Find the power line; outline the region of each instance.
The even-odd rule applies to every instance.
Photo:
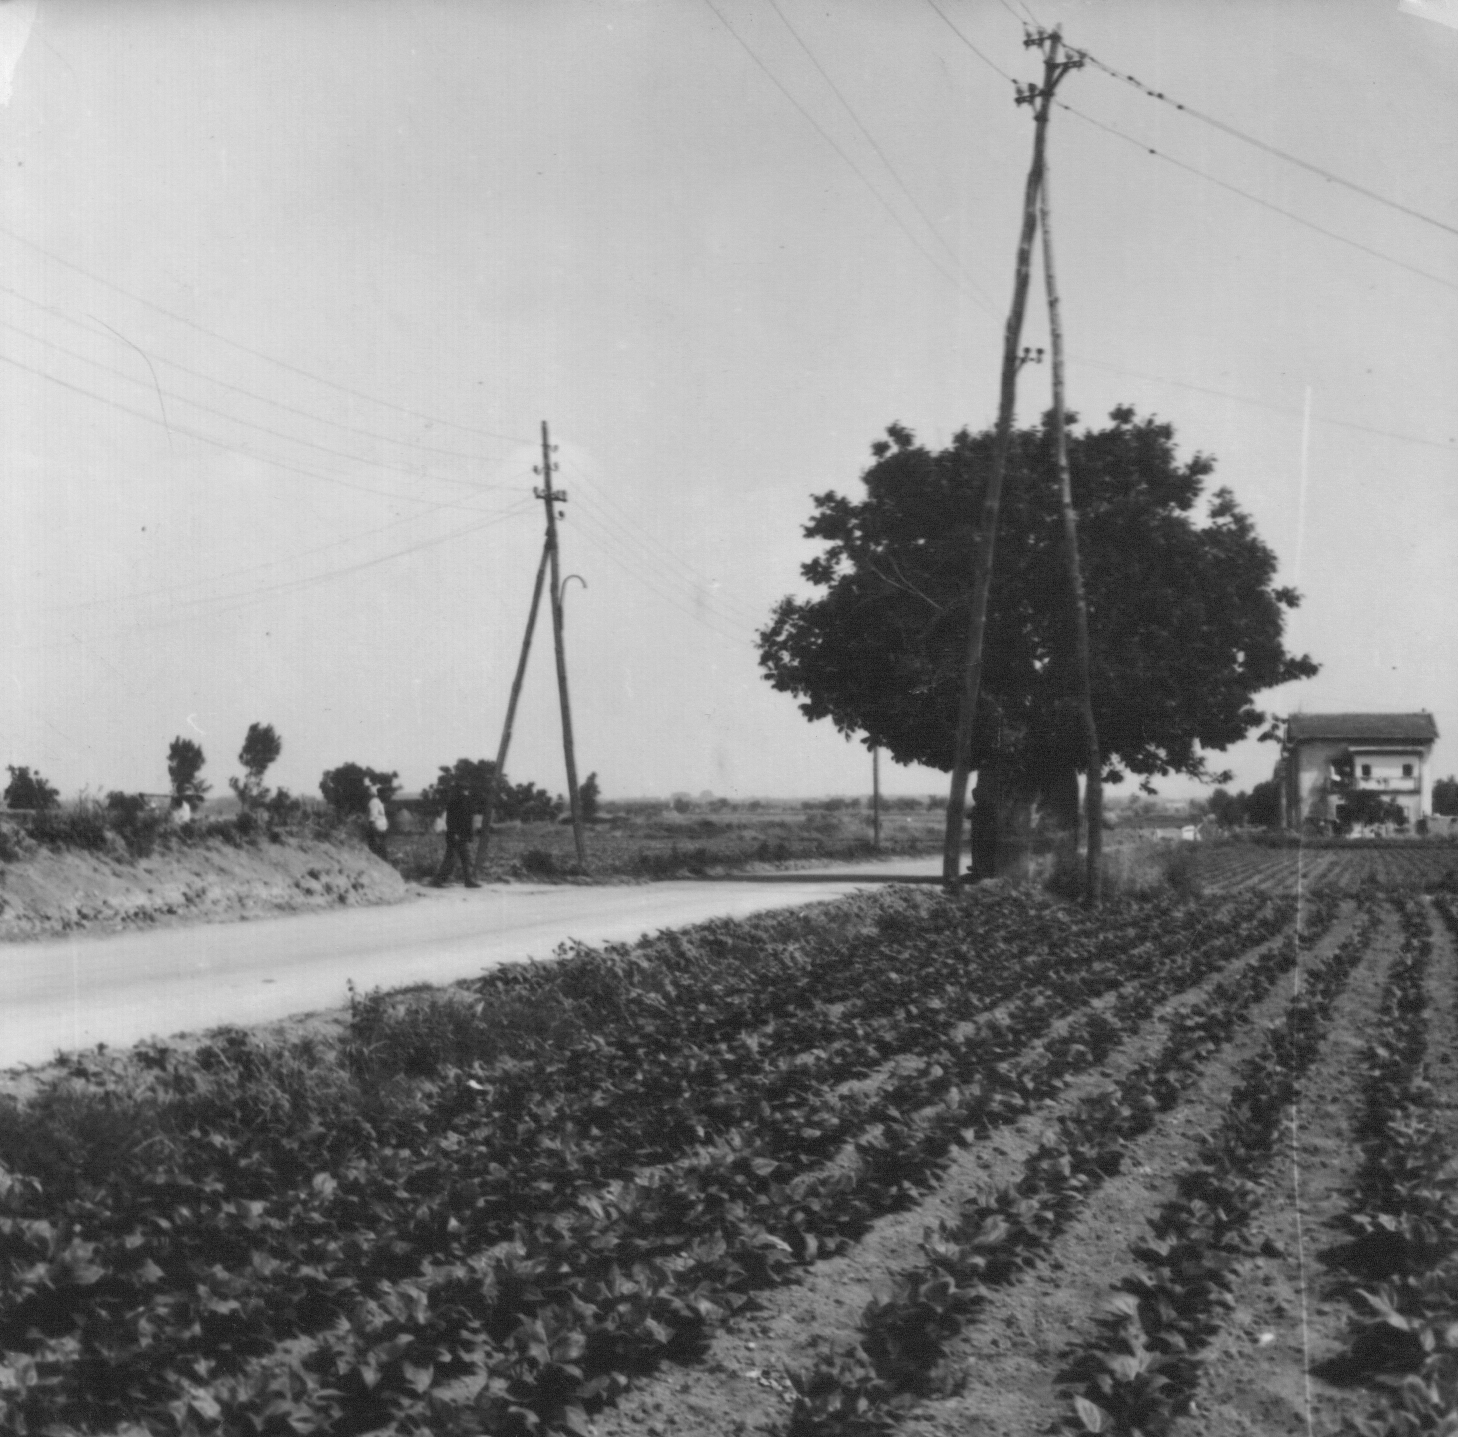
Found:
[[[929,6],[952,32],[972,53],[1001,77],[1004,81],[1017,86],[1018,81],[989,57],[957,27],[934,0],[925,0]]]
[[[1054,101],[1064,110],[1087,123],[1198,177],[1332,239],[1449,289],[1458,289],[1458,284],[1331,230],[1171,156],[1119,130],[1115,127],[1091,117],[1062,101]]]
[[[1070,352],[1070,358],[1076,363],[1153,383],[1191,391],[1229,400],[1282,415],[1295,416],[1303,413],[1301,409],[1260,400],[1250,396],[1155,375],[1150,375]],[[1452,453],[1458,446],[1458,437],[1444,441],[1372,427],[1355,422],[1316,415],[1312,417],[1319,423],[1344,428],[1378,437],[1435,448]]]
[[[512,508],[481,523],[467,525],[444,535],[434,536],[397,550],[343,567],[271,585],[257,586],[232,593],[191,600],[175,605],[169,618],[146,622],[134,622],[93,638],[116,638],[216,618],[242,609],[281,593],[294,593],[340,579],[414,553],[468,536],[525,514],[536,508],[534,500],[523,500]],[[38,652],[59,647],[54,643],[27,646],[11,652]],[[75,642],[83,642],[78,635],[70,635]],[[196,612],[181,613],[184,608]]]
[[[663,582],[686,594],[697,605],[703,605],[726,622],[736,626],[751,627],[763,621],[763,616],[754,613],[748,606],[720,594],[716,585],[682,566],[677,569],[667,564],[663,546],[650,546],[631,531],[626,531],[603,512],[579,502],[577,516],[593,523],[604,538],[610,537],[622,551],[660,576]]]
[[[151,353],[138,349],[149,360],[153,359],[171,369],[188,374],[221,388],[290,414],[370,439],[401,447],[444,456],[482,462],[481,456],[471,452],[424,444],[414,440],[403,439],[357,426],[284,403],[179,362],[159,353]],[[0,293],[6,294],[28,306],[50,315],[88,334],[95,333],[87,324],[57,307],[45,304],[9,286],[0,285]],[[129,345],[133,342],[103,321],[96,320]]]
[[[122,595],[43,606],[39,612],[69,612],[91,608],[133,603],[178,592],[288,564],[387,532],[407,523],[415,523],[430,516],[445,505],[433,505],[427,509],[398,517],[386,523],[279,558],[207,575],[202,578],[165,585]],[[478,510],[484,515],[510,517],[534,504],[534,500],[520,499],[500,510]]]
[[[736,621],[709,608],[705,604],[702,608],[685,606],[675,593],[661,586],[639,568],[634,561],[622,554],[604,531],[599,529],[596,523],[585,515],[579,514],[578,532],[584,540],[622,571],[671,607],[723,637],[737,643],[746,642],[745,632],[733,633],[720,624],[739,626]]]
[[[704,0],[724,28],[755,64],[852,171],[886,212],[893,222],[927,260],[955,287],[969,293],[989,314],[993,313],[991,305],[961,275],[947,270],[941,260],[926,247],[847,153],[767,66],[759,56],[729,23],[714,0]]]
[[[330,456],[415,478],[425,477],[474,489],[487,490],[509,487],[496,484],[484,484],[448,476],[431,474],[424,470],[357,455],[284,432],[203,403],[156,384],[154,375],[153,380],[156,392],[190,407],[224,420]],[[79,362],[100,370],[133,385],[147,387],[143,382],[124,372],[1,318],[0,326]]]
[[[1118,71],[1087,51],[1082,49],[1081,54],[1098,69],[1111,77],[1128,83],[1146,95],[1195,118],[1237,139],[1332,183],[1452,235],[1458,236],[1458,228],[1443,221],[1390,198],[1236,128],[1187,104],[1175,100],[1129,74]]]
[[[617,534],[621,541],[635,549],[647,563],[676,568],[698,598],[701,590],[708,590],[726,610],[738,610],[746,622],[758,623],[762,616],[748,604],[729,595],[719,595],[715,582],[684,560],[675,549],[660,542],[617,504],[606,490],[599,489],[575,463],[564,458],[558,468],[571,468],[580,501],[585,491],[590,497],[589,512],[599,505],[598,520]]]
[[[749,641],[745,634],[732,634],[715,624],[710,617],[687,608],[670,594],[665,592],[632,565],[628,564],[599,539],[583,528],[582,537],[612,564],[617,565],[630,579],[634,579],[673,609],[687,616],[722,638],[728,638],[730,643],[743,644]]]
[[[200,431],[178,424],[169,425],[156,417],[69,382],[0,352],[0,362],[35,375],[48,382],[76,394],[90,399],[152,425],[180,433],[199,442],[265,466],[365,494],[437,508],[450,507],[473,513],[482,512],[475,506],[447,501],[433,501],[406,493],[376,489],[256,454],[246,449],[224,443]]]
[[[933,221],[904,182],[898,171],[844,94],[798,31],[790,22],[776,0],[770,0],[771,7],[823,79],[926,226],[941,245],[954,265],[960,264],[956,254],[937,229]],[[969,278],[966,284],[984,300],[990,311],[992,301]]]
[[[355,398],[420,420],[489,438],[515,443],[529,443],[522,436],[490,431],[428,414],[369,395],[245,345],[156,303],[57,255],[1,224],[0,234],[57,264],[170,319],[252,357]]]
[[[712,620],[741,632],[749,631],[751,626],[711,605],[701,594],[690,590],[686,596],[690,608],[682,601],[685,596],[681,589],[674,588],[675,581],[650,560],[642,561],[612,536],[595,517],[579,509],[577,517],[578,531],[597,548],[611,557],[618,566],[679,611],[707,623]],[[732,637],[721,629],[715,629],[726,637]],[[645,562],[648,566],[647,571],[642,566]]]

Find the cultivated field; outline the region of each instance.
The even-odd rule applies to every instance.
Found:
[[[273,1043],[228,1031],[185,1053],[152,1046],[125,1065],[78,1057],[68,1077],[26,1105],[0,1104],[0,1429],[60,1433],[451,1433],[938,1434],[1082,1431],[1213,1434],[1449,1431],[1458,1347],[1458,1203],[1451,1162],[1458,1089],[1458,904],[1376,858],[1292,890],[1285,868],[1297,855],[1210,849],[1214,895],[1115,900],[1096,916],[1036,895],[898,889],[509,970],[454,990],[361,998],[341,1035]]]
[[[863,859],[874,856],[871,819],[867,813],[768,809],[754,812],[624,815],[588,827],[585,836],[589,871],[594,879],[634,878],[654,879],[757,866]],[[506,823],[493,827],[485,876],[491,879],[568,877],[578,872],[571,825],[559,823]],[[880,852],[886,856],[940,852],[945,819],[941,811],[883,814]],[[424,880],[437,871],[444,853],[443,836],[429,832],[420,834],[392,834],[388,840],[388,857],[407,879]]]
[[[1402,889],[1426,889],[1446,882],[1458,885],[1458,845],[1450,841],[1334,842],[1298,847],[1272,848],[1250,843],[1218,842],[1200,845],[1194,852],[1194,869],[1204,890],[1215,894],[1252,889],[1293,895],[1318,889],[1354,893],[1365,885]]]

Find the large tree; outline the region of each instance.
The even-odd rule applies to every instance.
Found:
[[[1069,458],[1089,611],[1093,700],[1107,781],[1178,773],[1215,780],[1205,757],[1247,736],[1267,720],[1253,700],[1264,689],[1316,673],[1318,665],[1283,648],[1284,614],[1299,602],[1294,590],[1275,586],[1276,560],[1227,489],[1203,496],[1214,463],[1202,454],[1180,461],[1171,426],[1118,407],[1108,427],[1069,435]],[[992,459],[993,433],[958,433],[946,450],[932,453],[894,423],[875,445],[860,501],[831,492],[814,496],[815,513],[803,532],[826,547],[801,570],[818,596],[783,599],[759,638],[761,664],[772,685],[799,698],[803,714],[882,746],[898,761],[951,769],[978,517]],[[1077,772],[1085,766],[1053,434],[1046,423],[1013,435],[994,570],[973,754],[983,839],[1025,823],[1035,803],[1066,824],[1076,817]]]

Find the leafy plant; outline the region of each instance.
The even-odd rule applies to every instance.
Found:
[[[58,790],[40,775],[32,772],[28,766],[7,766],[9,781],[4,791],[4,801],[8,808],[38,811],[44,811],[54,808],[59,800]]]

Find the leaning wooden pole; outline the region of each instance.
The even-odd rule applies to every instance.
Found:
[[[475,871],[478,878],[483,870],[488,850],[491,824],[504,774],[515,718],[540,605],[550,550],[549,544],[545,541],[536,576],[528,618],[497,754],[496,763],[490,783],[475,860]]]
[[[543,487],[537,494],[544,499],[547,524],[547,546],[549,559],[550,607],[553,629],[555,658],[568,793],[575,848],[579,869],[585,871],[587,867],[583,820],[575,759],[575,751],[566,666],[556,504],[566,500],[565,493],[552,489],[553,470],[548,427],[545,419],[542,423],[542,467]]]
[[[1001,498],[1015,406],[1020,343],[1030,276],[1031,254],[1037,219],[1037,199],[1042,179],[1047,125],[1053,94],[1062,69],[1058,61],[1061,39],[1057,30],[1030,43],[1046,43],[1043,86],[1018,90],[1018,102],[1036,106],[1033,156],[1026,182],[1022,225],[1016,257],[1013,299],[1005,330],[1000,397],[991,471],[985,492],[975,562],[968,637],[960,698],[944,841],[943,882],[950,887],[959,877],[961,840],[981,678],[983,647]]]
[[[1085,902],[1095,907],[1101,899],[1102,875],[1102,760],[1093,705],[1088,614],[1085,589],[1082,576],[1067,443],[1062,325],[1050,225],[1049,179],[1046,156],[1038,201],[1051,346],[1054,433],[1064,533],[1065,553],[1075,632],[1075,661],[1079,690],[1079,705],[1084,733],[1087,775],[1085,808],[1087,828]]]

